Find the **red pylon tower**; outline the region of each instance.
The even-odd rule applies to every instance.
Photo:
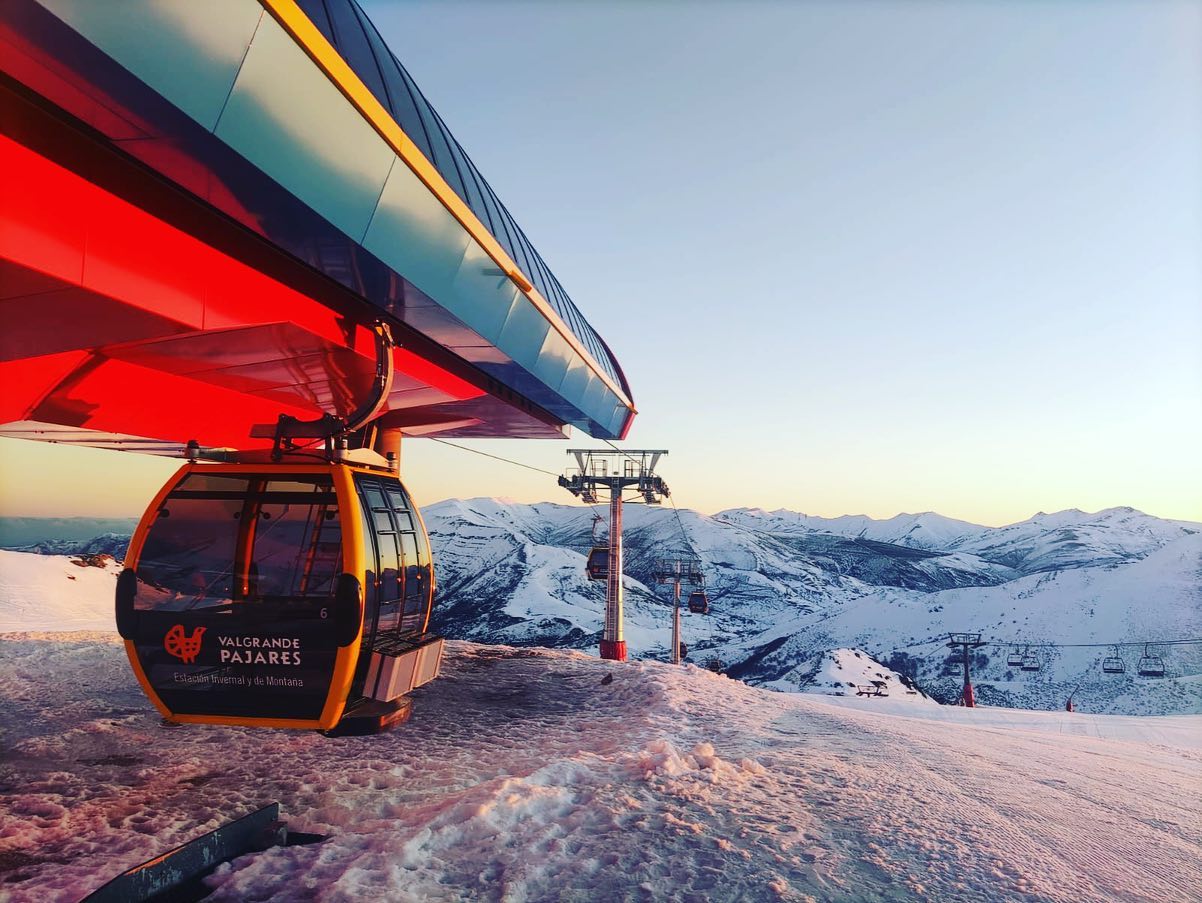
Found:
[[[681,584],[701,585],[705,582],[699,559],[692,555],[682,554],[666,558],[655,560],[652,575],[660,583],[672,583],[674,587],[673,612],[672,659],[673,664],[681,664],[681,629],[680,608]]]
[[[958,633],[949,635],[947,644],[948,648],[960,648],[962,652],[964,679],[961,702],[966,707],[975,707],[975,693],[971,682],[970,665],[970,650],[985,645],[980,633]]]
[[[612,450],[570,449],[567,453],[576,457],[577,468],[560,477],[559,484],[587,503],[595,504],[599,501],[598,488],[608,488],[610,520],[605,622],[600,647],[600,658],[625,662],[627,655],[623,631],[623,567],[622,522],[623,490],[634,489],[646,504],[659,504],[670,492],[665,482],[653,472],[660,457],[669,453],[665,450]]]

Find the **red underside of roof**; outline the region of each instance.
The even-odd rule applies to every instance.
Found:
[[[180,442],[195,438],[205,445],[256,448],[270,443],[248,437],[252,424],[274,422],[280,412],[307,419],[326,411],[343,415],[356,407],[370,386],[374,370],[374,342],[365,322],[358,323],[103,189],[8,137],[0,135],[0,168],[5,184],[0,200],[0,423],[31,421]],[[407,349],[394,352],[397,373],[389,409],[414,409],[415,428],[421,425],[417,411],[435,407],[430,421],[447,420],[446,406],[483,396],[485,391]]]

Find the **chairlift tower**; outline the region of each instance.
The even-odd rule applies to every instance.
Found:
[[[623,631],[623,585],[622,516],[623,490],[634,488],[646,504],[660,504],[663,497],[671,495],[668,486],[654,471],[660,457],[667,454],[667,450],[615,450],[569,449],[567,453],[575,457],[578,466],[557,479],[559,484],[586,503],[594,504],[599,501],[599,488],[608,488],[610,520],[605,624],[600,646],[601,659],[626,661],[627,655]]]
[[[704,584],[704,577],[699,559],[692,556],[675,556],[666,558],[657,559],[654,564],[652,574],[656,581],[663,584],[672,583],[674,587],[672,648],[672,664],[680,664],[681,626],[680,601],[682,583],[697,585]]]
[[[962,704],[966,707],[975,707],[975,696],[970,677],[970,650],[978,648],[986,644],[981,638],[981,633],[954,633],[948,635],[947,648],[960,648],[963,656],[964,682],[962,694]]]

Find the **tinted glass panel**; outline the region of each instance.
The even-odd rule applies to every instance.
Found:
[[[361,524],[365,541],[364,553],[366,561],[366,573],[364,577],[365,616],[365,630],[370,631],[376,622],[378,599],[377,551],[368,510],[361,504],[360,509]]]
[[[516,261],[517,257],[514,240],[508,228],[506,212],[489,185],[485,184],[486,196],[486,201],[492,214],[494,224],[498,225],[498,229],[494,231],[494,235],[506,250],[510,257]]]
[[[492,225],[491,231],[499,243],[507,249],[510,243],[508,235],[503,224],[498,206],[489,186],[482,179],[480,183],[482,190],[483,200]]]
[[[272,604],[304,608],[315,607],[332,596],[341,567],[341,528],[336,495],[328,474],[277,481],[251,475],[233,476],[196,473],[188,475],[163,503],[145,541],[137,566],[139,585],[135,606],[145,610],[183,611]]]
[[[411,500],[399,481],[385,477],[357,476],[356,481],[362,497],[372,499],[379,503],[372,512],[375,542],[378,550],[378,627],[375,639],[385,642],[392,636],[414,631],[424,624],[431,601],[432,579],[428,541],[411,512]]]
[[[341,529],[336,498],[332,485],[317,493],[307,503],[298,499],[296,493],[314,490],[313,484],[270,481],[267,485],[258,508],[259,521],[255,529],[250,570],[252,577],[251,598],[289,603],[312,597],[333,597],[337,577],[341,572]]]
[[[349,0],[326,0],[328,11],[333,24],[336,47],[342,56],[382,105],[388,108],[390,103],[380,72],[359,18]]]
[[[378,535],[380,555],[379,603],[378,633],[396,630],[401,614],[401,601],[403,597],[403,573],[396,533]]]
[[[420,559],[416,534],[412,532],[400,533],[405,563],[407,568],[407,576],[414,576],[419,568]],[[413,596],[419,588],[414,581],[410,581],[407,591],[407,596]]]
[[[419,108],[437,158],[439,171],[450,186],[454,189],[461,199],[466,198],[466,192],[455,163],[451,145],[436,115],[431,108],[423,103]]]
[[[401,74],[410,92],[431,147],[430,159],[443,177],[462,199],[465,193],[454,164],[450,149],[434,112],[413,82],[402,69]]]
[[[401,537],[404,557],[406,564],[406,579],[404,604],[403,627],[407,630],[414,630],[420,627],[420,622],[424,620],[426,596],[425,569],[419,564],[418,539],[414,533],[401,533]]]
[[[396,529],[390,513],[386,509],[373,508],[372,513],[375,530],[378,532],[390,532]]]
[[[378,534],[380,561],[380,585],[379,592],[381,601],[385,602],[397,599],[401,596],[400,582],[402,578],[400,551],[395,533]]]
[[[525,253],[521,238],[520,233],[507,210],[502,205],[501,212],[511,237],[511,256],[524,273],[529,272],[531,267]]]
[[[323,0],[298,0],[298,4],[308,17],[322,33],[331,44],[337,45],[333,31],[330,24]]]
[[[491,221],[483,201],[483,197],[472,171],[460,147],[456,143],[453,148],[466,194],[465,199],[468,205],[489,231],[493,231]]]
[[[550,282],[545,265],[536,251],[534,251],[534,263],[535,269],[532,277],[541,295],[550,302],[551,298],[550,289]]]
[[[464,175],[465,183],[470,181],[469,192],[471,196],[470,202],[473,210],[481,221],[495,237],[496,227],[485,196],[485,190],[481,187],[485,184],[473,165],[468,159],[467,164],[468,172]]]
[[[387,88],[392,115],[402,129],[418,147],[426,158],[433,161],[432,151],[425,127],[421,120],[411,92],[399,65],[371,22],[361,13],[365,31]]]

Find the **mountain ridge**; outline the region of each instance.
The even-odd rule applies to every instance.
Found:
[[[782,529],[779,516],[726,517],[632,505],[625,513],[626,637],[633,655],[667,658],[669,644],[668,588],[655,585],[650,568],[655,557],[687,545],[703,560],[713,615],[685,617],[684,638],[696,662],[718,656],[742,680],[779,689],[796,689],[824,651],[861,647],[885,663],[909,668],[938,699],[954,699],[959,686],[941,638],[954,631],[982,630],[995,637],[1066,642],[1081,617],[1093,625],[1093,638],[1112,642],[1155,639],[1128,623],[1127,613],[1145,605],[1160,624],[1187,626],[1191,610],[1202,611],[1202,524],[1163,521],[1130,509],[1059,513],[952,539],[948,548],[931,549],[804,528]],[[507,505],[491,498],[437,504],[424,509],[443,580],[437,629],[478,641],[588,648],[598,641],[604,594],[583,575],[584,557],[593,541],[593,509],[560,504]],[[999,704],[1059,707],[1078,682],[1087,684],[1099,711],[1202,710],[1202,686],[1191,676],[1202,670],[1202,649],[1175,651],[1173,679],[1153,690],[1130,681],[1094,681],[1104,650],[1051,657],[1039,676],[1010,674],[982,652],[983,691]],[[1138,581],[1124,577],[1125,570],[1169,547],[1179,548],[1176,563],[1154,559]],[[1100,593],[1106,605],[1088,604]],[[889,627],[870,629],[874,619]]]
[[[1127,507],[1036,515],[1016,524],[947,536],[946,546],[931,548],[933,530],[914,536],[912,521],[876,521],[898,529],[871,538],[857,522],[842,520],[845,534],[811,528],[795,518],[749,508],[708,516],[692,510],[630,505],[625,511],[625,632],[632,656],[667,659],[670,645],[670,587],[655,584],[652,566],[656,558],[678,551],[694,551],[703,562],[712,615],[684,615],[684,639],[695,662],[720,658],[734,677],[776,689],[798,689],[830,649],[858,648],[916,680],[936,698],[955,698],[959,677],[941,643],[948,632],[981,630],[990,640],[1036,643],[1148,641],[1185,631],[1202,637],[1202,523],[1160,520]],[[433,629],[453,638],[512,645],[588,649],[596,646],[604,613],[604,590],[584,575],[585,555],[606,529],[594,530],[594,507],[548,502],[525,504],[480,498],[446,500],[422,509],[435,551],[438,587]],[[974,666],[985,697],[999,704],[1054,708],[1080,683],[1098,712],[1202,711],[1201,646],[1173,649],[1168,680],[1156,687],[1131,677],[1098,681],[1102,650],[1049,654],[1039,675],[1013,674],[1002,647],[982,650]],[[47,541],[26,548],[48,554],[122,553],[126,537],[111,534],[85,542]],[[949,519],[925,513],[923,524],[941,529]]]

